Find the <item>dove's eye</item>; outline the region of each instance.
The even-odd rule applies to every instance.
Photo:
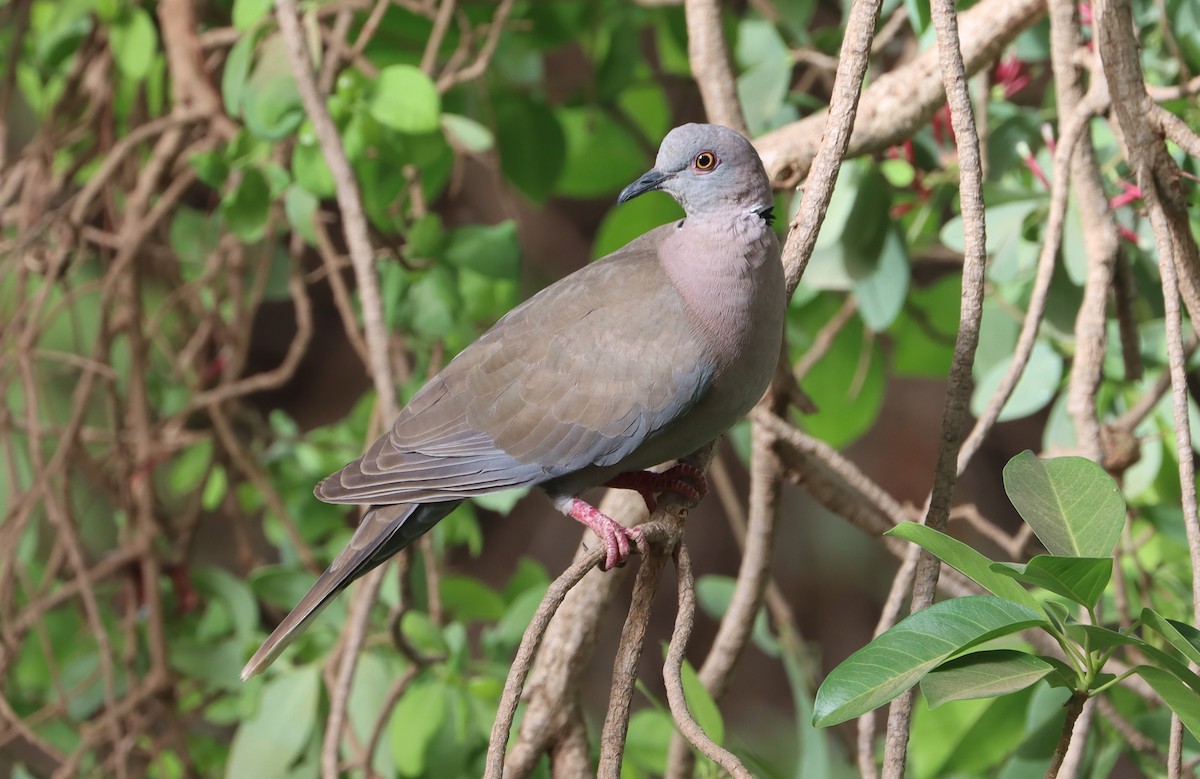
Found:
[[[710,172],[716,167],[719,161],[715,154],[710,151],[702,151],[695,156],[692,164],[695,170],[702,172]]]

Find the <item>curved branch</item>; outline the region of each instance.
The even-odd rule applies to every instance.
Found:
[[[862,94],[860,111],[844,156],[855,156],[881,151],[907,138],[928,121],[945,100],[945,90],[938,76],[937,52],[931,49],[904,66],[878,77]],[[1046,0],[982,0],[960,16],[962,50],[966,72],[972,75],[991,62],[1022,32],[1039,20],[1046,12]],[[754,141],[776,189],[794,187],[809,173],[828,116],[837,114],[831,111],[815,113],[800,121],[766,134]]]
[[[754,779],[751,773],[743,766],[738,758],[711,740],[691,715],[683,692],[682,665],[685,650],[694,625],[695,601],[695,583],[686,546],[681,543],[676,552],[678,580],[678,612],[664,667],[664,679],[670,708],[677,725],[687,740],[736,779]]]

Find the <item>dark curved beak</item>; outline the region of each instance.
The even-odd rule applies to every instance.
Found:
[[[622,190],[618,198],[618,204],[622,204],[640,195],[650,191],[660,189],[662,185],[669,175],[661,172],[656,169],[651,169]]]

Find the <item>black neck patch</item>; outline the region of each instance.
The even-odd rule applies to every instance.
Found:
[[[754,210],[768,225],[772,225],[775,219],[774,210],[774,205]]]

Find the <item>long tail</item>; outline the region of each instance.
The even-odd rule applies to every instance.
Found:
[[[370,506],[349,543],[296,606],[275,629],[241,671],[243,681],[259,673],[272,663],[291,642],[331,600],[351,583],[410,544],[453,510],[461,501],[435,503]]]

